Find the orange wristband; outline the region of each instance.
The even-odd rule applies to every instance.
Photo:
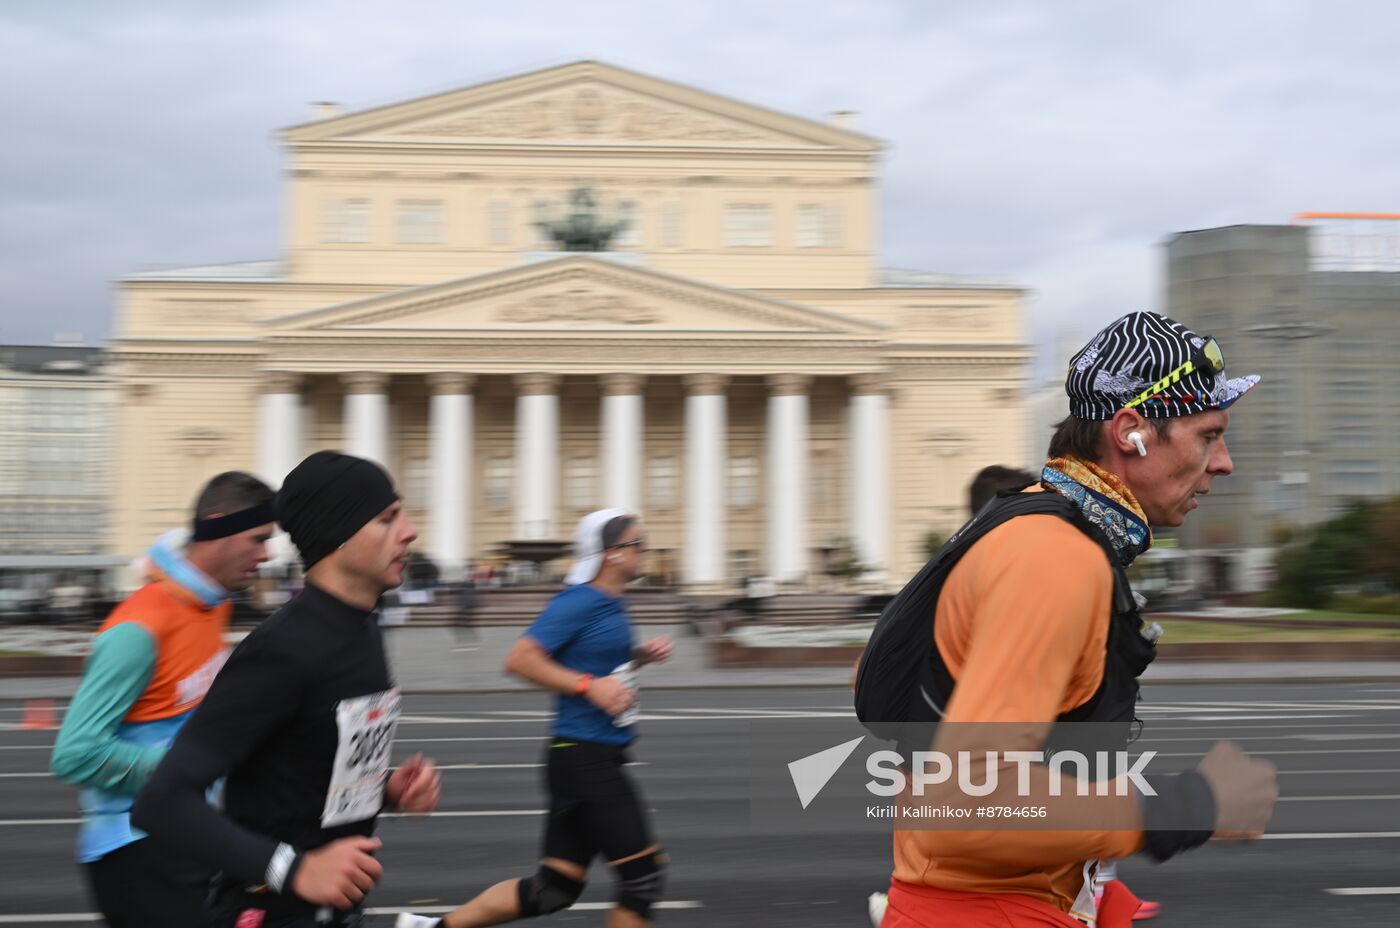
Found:
[[[574,695],[579,696],[585,695],[595,676],[591,674],[583,673],[579,679],[575,687]]]

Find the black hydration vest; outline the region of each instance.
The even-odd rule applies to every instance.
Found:
[[[1047,750],[1083,745],[1073,733],[1077,726],[1057,723],[1100,723],[1080,728],[1099,750],[1124,751],[1131,736],[1139,690],[1138,679],[1156,655],[1155,642],[1143,635],[1143,623],[1125,571],[1106,536],[1082,514],[1077,506],[1045,483],[1046,493],[1004,490],[952,536],[882,611],[858,666],[854,698],[858,718],[875,736],[897,742],[907,760],[909,750],[927,750],[956,684],[934,641],[936,606],[946,580],[961,557],[987,533],[1012,518],[1033,514],[1051,514],[1070,522],[1100,545],[1115,574],[1113,604],[1101,685],[1086,702],[1059,716],[1046,746]]]

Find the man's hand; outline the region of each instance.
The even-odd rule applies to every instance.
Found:
[[[385,797],[390,805],[398,811],[413,813],[426,813],[435,810],[440,797],[440,775],[431,760],[425,760],[421,754],[416,754],[396,769],[390,777],[385,788]]]
[[[635,701],[635,692],[614,675],[594,679],[587,690],[586,697],[590,703],[610,716],[617,716],[631,706]]]
[[[663,635],[648,640],[636,649],[636,659],[638,664],[665,662],[672,657],[674,650],[674,645],[669,637]]]
[[[383,872],[381,864],[371,855],[381,847],[381,842],[374,838],[355,836],[338,840],[305,854],[293,877],[292,890],[295,895],[310,903],[348,910],[361,901],[370,889],[378,882]]]
[[[1196,768],[1210,785],[1216,802],[1215,838],[1219,840],[1251,840],[1262,835],[1272,815],[1279,791],[1275,764],[1249,756],[1234,742],[1217,742]]]

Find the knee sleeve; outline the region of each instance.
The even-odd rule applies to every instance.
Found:
[[[534,917],[550,914],[566,908],[573,904],[583,892],[585,883],[571,878],[549,867],[541,865],[532,877],[519,880],[518,887],[521,917]]]
[[[614,867],[618,879],[616,901],[617,905],[633,912],[643,918],[648,918],[651,907],[660,900],[664,886],[665,871],[667,858],[663,852],[659,850],[650,854],[625,862]]]

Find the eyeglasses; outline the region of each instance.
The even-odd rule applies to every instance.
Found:
[[[1163,399],[1163,394],[1170,386],[1179,382],[1183,376],[1198,371],[1218,374],[1224,371],[1223,352],[1218,342],[1212,337],[1206,336],[1201,347],[1193,349],[1189,359],[1125,404],[1124,408],[1133,408],[1142,404]],[[1195,401],[1194,393],[1187,401]],[[1165,399],[1174,399],[1168,395]]]
[[[645,548],[645,541],[642,537],[631,541],[619,543],[609,546],[610,549],[638,547],[639,548]]]
[[[1222,373],[1225,366],[1222,349],[1214,337],[1205,336],[1203,346],[1193,352],[1192,360],[1201,367],[1213,373]]]

